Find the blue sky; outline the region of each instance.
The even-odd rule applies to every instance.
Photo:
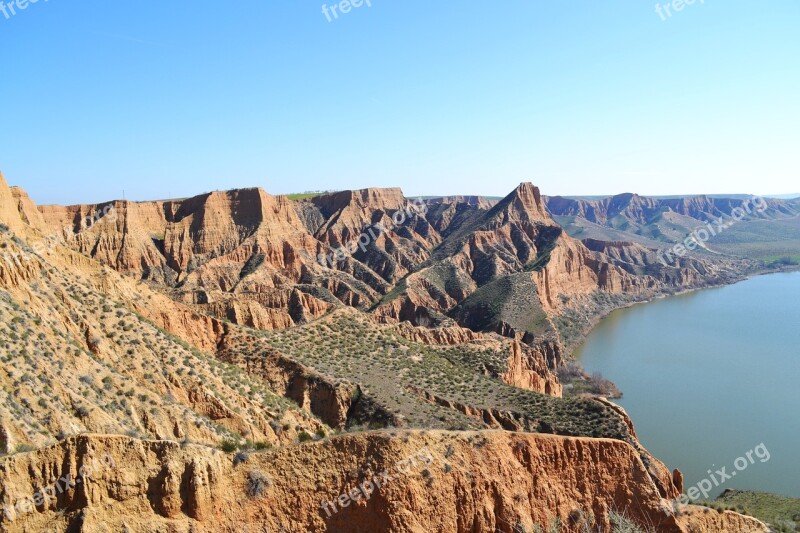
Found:
[[[418,0],[375,0],[328,23],[319,0],[276,0],[135,2],[128,0],[40,0],[7,19],[0,13],[0,167],[9,182],[25,187],[39,203],[76,203],[116,198],[145,199],[186,196],[216,189],[260,186],[273,193],[399,185],[408,194],[506,194],[521,181],[533,181],[547,194],[791,193],[800,191],[800,1],[698,0],[663,22],[650,0],[617,2],[505,0],[497,3]]]

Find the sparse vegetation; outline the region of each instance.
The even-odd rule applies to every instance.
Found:
[[[272,485],[270,478],[260,471],[251,471],[248,475],[248,480],[247,493],[252,498],[261,498],[264,494]]]
[[[608,514],[612,525],[612,533],[656,533],[654,528],[644,528],[633,521],[625,515],[613,511]]]
[[[769,261],[769,265],[777,267],[781,267],[800,266],[800,256],[784,256],[779,258]]]
[[[342,311],[332,317],[296,328],[263,334],[265,345],[261,347],[261,357],[268,357],[272,347],[325,375],[361,384],[364,394],[384,411],[401,416],[406,424],[416,427],[439,427],[447,429],[467,429],[483,427],[482,421],[467,417],[461,413],[424,400],[418,392],[423,390],[448,400],[478,407],[489,407],[514,413],[529,430],[567,435],[604,436],[626,440],[630,438],[627,428],[619,417],[597,402],[576,398],[561,399],[512,387],[486,374],[486,370],[501,372],[508,357],[507,348],[491,350],[478,345],[432,346],[407,340],[390,327],[381,327],[352,312]]]
[[[590,395],[595,396],[600,396],[608,398],[621,398],[622,394],[613,382],[605,378],[599,373],[594,373],[590,375],[585,371],[578,361],[573,361],[567,362],[558,369],[558,377],[564,387],[565,395],[572,396]]]
[[[185,405],[172,394],[172,383],[179,383],[188,390],[203,389],[200,398],[211,398],[234,418],[247,420],[265,436],[272,433],[268,422],[294,411],[299,418],[308,417],[295,404],[271,392],[267,386],[228,364],[214,360],[188,344],[160,329],[139,314],[130,312],[121,302],[114,301],[66,270],[53,269],[30,286],[32,302],[21,306],[7,293],[0,293],[0,361],[9,370],[7,379],[0,377],[0,412],[16,425],[25,445],[39,448],[70,436],[65,430],[128,435],[137,438],[152,438],[142,422],[142,414],[167,434],[174,429],[174,420],[188,420],[183,431],[191,431],[191,441],[213,446],[224,439],[235,440],[232,429],[191,413],[191,405]],[[260,436],[249,444],[265,450],[270,445]],[[89,326],[91,334],[72,336]],[[308,429],[313,433],[320,427],[315,421]],[[62,421],[71,419],[73,423],[65,427]]]
[[[239,448],[239,443],[233,440],[229,439],[224,439],[219,446],[222,451],[226,453],[231,453],[236,452]]]
[[[306,200],[327,194],[333,193],[337,191],[307,191],[302,193],[297,193],[287,194],[286,197],[291,200]]]
[[[782,533],[792,533],[800,531],[800,499],[784,497],[779,495],[728,489],[715,501],[705,502],[704,504],[718,509],[729,510],[752,516],[770,525],[774,531]]]

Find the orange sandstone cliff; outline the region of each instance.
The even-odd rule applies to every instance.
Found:
[[[4,501],[21,501],[69,474],[75,484],[35,508],[10,509],[2,523],[5,531],[14,532],[47,530],[159,532],[321,531],[346,533],[513,532],[560,520],[564,531],[580,531],[589,516],[594,528],[610,531],[609,514],[618,513],[663,532],[715,531],[766,532],[764,524],[732,513],[710,516],[693,511],[678,517],[653,484],[635,450],[619,441],[491,432],[463,433],[431,432],[380,432],[345,436],[321,442],[235,458],[217,450],[162,441],[136,441],[120,436],[78,436],[41,452],[18,455],[0,465]],[[80,476],[86,466],[92,467],[91,475]]]

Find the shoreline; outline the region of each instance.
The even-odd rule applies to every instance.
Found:
[[[664,292],[639,300],[630,302],[594,316],[588,319],[589,325],[583,332],[580,341],[564,347],[565,360],[580,361],[574,357],[576,351],[585,344],[592,331],[605,319],[615,312],[650,303],[659,300],[706,290],[731,286],[756,277],[767,275],[783,273],[795,273],[800,272],[800,265],[794,265],[777,268],[767,268],[747,273],[743,273],[731,281],[727,282],[711,283],[700,286]]]
[[[684,289],[672,292],[662,293],[652,297],[624,305],[597,316],[588,330],[588,334],[572,348],[569,354],[572,360],[583,366],[581,358],[575,358],[575,352],[586,344],[589,334],[606,318],[616,311],[631,308],[637,305],[649,303],[672,296],[678,296],[692,293],[707,289],[717,289],[732,286],[742,282],[762,276],[777,274],[800,274],[800,267],[794,265],[775,268],[763,268],[740,274],[728,282],[710,283],[706,285]],[[752,494],[786,498],[798,498],[780,490],[755,490],[744,487],[732,489],[726,489]],[[718,495],[699,503],[699,505],[714,504],[724,496],[725,490]],[[623,396],[617,399],[609,398],[606,400],[624,409],[618,402],[624,397],[625,391],[620,389]],[[603,376],[607,379],[616,385],[612,376]],[[636,421],[631,417],[631,422],[636,428]]]

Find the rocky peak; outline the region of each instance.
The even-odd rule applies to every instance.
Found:
[[[18,187],[11,187],[11,192],[17,206],[18,211],[21,218],[24,223],[34,228],[42,231],[46,231],[46,225],[37,207],[33,201],[24,190]]]
[[[633,205],[639,205],[643,198],[635,193],[623,193],[621,194],[615,195],[609,198],[608,203],[608,210],[612,212],[619,212]]]
[[[550,219],[546,211],[543,203],[541,194],[539,189],[529,182],[524,182],[518,186],[512,194],[515,196],[515,204],[518,208],[523,209],[528,213],[538,218]]]
[[[490,212],[501,218],[503,222],[513,221],[534,222],[553,222],[549,214],[546,209],[539,189],[529,182],[523,182],[516,189],[497,204]]]
[[[0,171],[0,221],[11,229],[15,231],[22,229],[25,225],[20,215],[18,207],[19,203],[12,192],[12,190],[7,183],[2,173]]]

